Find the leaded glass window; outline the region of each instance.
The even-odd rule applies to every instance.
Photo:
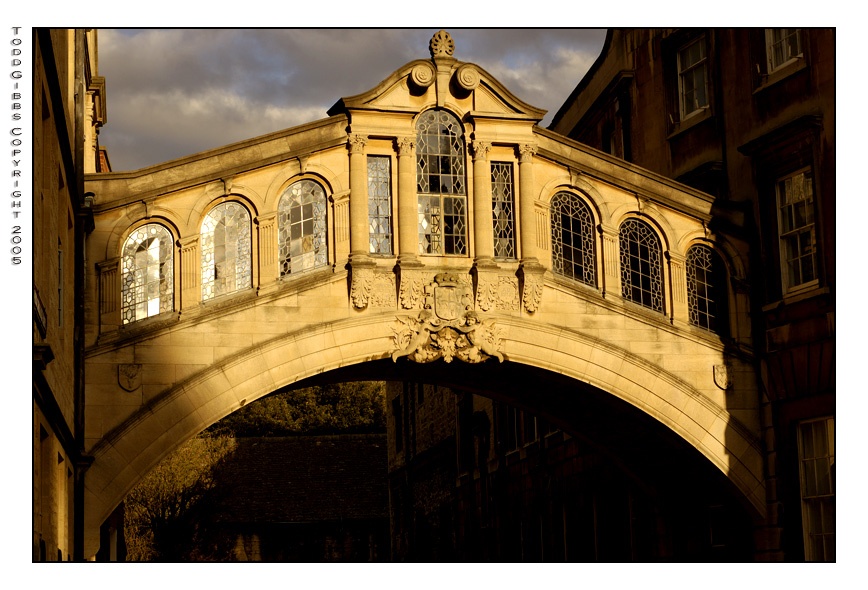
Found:
[[[686,262],[688,309],[690,323],[710,331],[721,333],[727,333],[727,314],[726,277],[722,262],[712,249],[701,245],[695,245],[688,250]]]
[[[835,491],[836,484],[835,469],[835,449],[834,418],[828,417],[799,424],[798,437],[802,507],[802,514],[805,556],[805,561],[825,561],[834,562],[836,558],[835,530],[836,526]]]
[[[812,174],[810,170],[806,169],[779,180],[777,184],[777,192],[779,208],[779,225],[785,289],[787,290],[817,281],[817,247],[814,220],[814,203]]]
[[[559,192],[552,198],[550,208],[551,224],[552,262],[553,272],[596,287],[595,247],[593,218],[589,208],[577,195],[566,192]]]
[[[200,230],[200,242],[202,273],[202,300],[205,301],[217,296],[232,293],[251,286],[252,282],[251,257],[251,235],[250,216],[246,208],[235,202],[225,202],[212,209],[205,217]]]
[[[375,254],[392,255],[392,216],[391,173],[391,159],[387,156],[367,156],[368,176],[368,206],[370,253]]]
[[[493,224],[494,256],[498,258],[513,259],[516,255],[515,239],[513,167],[511,163],[495,162],[491,164],[492,190],[492,212]]]
[[[424,254],[467,254],[466,215],[465,143],[460,123],[452,114],[441,110],[430,110],[422,114],[417,124],[417,180],[419,253]]]
[[[311,180],[301,180],[291,185],[283,194],[278,204],[278,240],[280,267],[280,275],[283,276],[308,270],[326,265],[328,261],[326,223],[326,197],[323,188],[317,183]]]
[[[122,323],[126,324],[173,310],[173,271],[174,241],[170,231],[160,224],[151,223],[141,226],[132,232],[124,244],[121,261],[122,298],[121,305]]]
[[[629,219],[620,226],[620,254],[622,289],[622,296],[626,299],[660,312],[664,312],[662,280],[662,255],[659,238],[647,223],[636,219]]]

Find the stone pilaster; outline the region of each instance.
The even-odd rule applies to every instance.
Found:
[[[689,322],[689,313],[687,301],[687,294],[685,268],[685,257],[670,251],[665,253],[669,266],[670,315],[671,321],[678,320],[686,323]]]
[[[329,199],[333,206],[335,231],[334,234],[334,259],[337,268],[343,268],[346,264],[350,256],[351,228],[351,202],[352,196],[350,192],[346,191],[332,195]],[[358,258],[366,258],[365,253],[360,253]]]
[[[608,294],[621,296],[620,264],[619,251],[619,235],[618,230],[601,224],[598,228],[600,235],[600,242],[603,264],[603,271],[600,283],[601,292],[604,297]]]
[[[472,143],[473,159],[473,172],[474,184],[473,189],[474,221],[473,225],[476,257],[474,262],[478,266],[493,266],[493,231],[491,181],[491,169],[488,155],[491,149],[491,142],[477,140]]]
[[[120,258],[116,257],[97,264],[99,291],[99,316],[100,326],[109,325],[121,325],[121,320],[119,313],[119,303],[121,295],[121,283],[118,276],[120,264]]]
[[[258,244],[259,274],[258,289],[274,284],[279,275],[277,264],[278,243],[277,234],[277,212],[267,214],[258,216],[254,220],[254,222],[258,236]]]
[[[202,272],[199,247],[199,235],[178,239],[180,251],[181,271],[181,294],[180,309],[184,310],[197,305],[201,300],[201,292],[200,288]]]
[[[416,190],[416,184],[415,137],[402,137],[397,139],[398,161],[398,231],[399,252],[398,261],[400,266],[419,265],[418,255],[418,204]]]

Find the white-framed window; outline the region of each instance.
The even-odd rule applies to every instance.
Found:
[[[278,240],[280,271],[280,277],[327,265],[328,261],[328,252],[326,222],[326,214],[327,202],[324,189],[315,181],[305,179],[294,183],[285,190],[278,203]]]
[[[799,466],[804,544],[806,561],[835,561],[835,454],[834,417],[828,417],[799,423],[798,430]]]
[[[368,187],[369,250],[371,254],[392,255],[392,205],[391,182],[391,160],[389,156],[367,155]]]
[[[214,207],[204,218],[200,232],[201,265],[202,275],[202,300],[206,301],[215,297],[248,288],[252,285],[251,230],[250,216],[246,208],[236,202],[226,202]]]
[[[709,103],[708,72],[708,63],[706,51],[706,38],[702,36],[683,47],[679,50],[677,56],[680,115],[682,120],[708,107]]]
[[[628,219],[621,225],[619,234],[622,292],[624,298],[659,312],[664,312],[663,287],[662,252],[658,236],[648,224],[638,219]]]
[[[514,211],[515,206],[514,195],[513,172],[512,164],[508,162],[492,162],[491,166],[492,214],[493,223],[494,257],[502,259],[514,259],[516,255]]]
[[[121,261],[122,300],[121,304],[122,322],[126,324],[173,310],[173,275],[174,241],[171,232],[161,224],[151,223],[139,227],[132,232],[124,244]]]
[[[417,180],[419,253],[439,255],[467,255],[467,208],[465,163],[466,159],[465,142],[461,124],[455,116],[444,110],[429,110],[421,115],[416,125],[417,137]]]
[[[782,276],[785,293],[801,288],[812,286],[818,282],[817,261],[817,247],[814,214],[813,177],[811,168],[805,168],[777,180],[776,184]]]
[[[559,192],[551,199],[550,208],[552,252],[552,268],[555,273],[596,287],[596,271],[594,229],[593,217],[589,207],[577,196],[568,192]]]
[[[771,73],[785,65],[803,56],[801,40],[801,30],[797,28],[774,28],[776,29],[765,29],[767,63],[768,73]]]

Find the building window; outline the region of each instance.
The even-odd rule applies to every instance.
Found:
[[[620,254],[622,289],[622,297],[660,312],[664,312],[663,301],[662,274],[662,257],[659,239],[649,225],[637,219],[629,219],[622,224],[620,230]]]
[[[595,250],[593,220],[589,207],[577,196],[567,192],[560,192],[553,197],[550,206],[552,241],[552,263],[554,272],[592,286],[596,286]]]
[[[802,57],[801,34],[799,29],[795,28],[780,28],[778,29],[766,29],[766,52],[768,63],[768,73],[771,73],[794,60]]]
[[[280,267],[280,277],[327,265],[328,260],[326,226],[326,197],[323,188],[316,182],[309,180],[301,180],[291,185],[283,194],[278,204],[278,240]]]
[[[798,436],[802,507],[803,530],[806,561],[835,561],[835,482],[834,417],[799,423]]]
[[[810,169],[805,169],[778,180],[776,185],[779,211],[779,229],[781,245],[782,272],[785,292],[804,286],[814,284],[817,280],[817,247],[814,220],[813,180]]]
[[[121,309],[123,325],[173,310],[173,261],[174,247],[172,235],[164,226],[152,223],[144,225],[133,231],[124,244],[122,258],[122,302]]]
[[[511,163],[495,162],[491,164],[493,236],[494,242],[494,258],[514,259],[516,255],[515,239],[513,167]]]
[[[452,114],[441,110],[429,110],[421,115],[417,124],[417,177],[419,253],[424,254],[445,254],[462,255],[467,254],[466,219],[465,143],[460,123]]]
[[[703,36],[687,45],[678,51],[678,76],[680,111],[682,120],[703,109],[708,107],[708,65],[706,51],[705,37]]]
[[[202,300],[206,301],[217,296],[231,293],[250,287],[252,283],[251,258],[251,231],[250,216],[246,208],[236,202],[225,202],[212,209],[205,218],[201,227]]]
[[[722,260],[711,248],[697,244],[688,250],[686,264],[688,304],[689,319],[690,323],[710,331],[726,335],[728,323],[726,287],[726,276]]]
[[[370,253],[375,254],[392,255],[392,215],[391,192],[391,159],[387,156],[367,156],[368,178],[368,206]]]

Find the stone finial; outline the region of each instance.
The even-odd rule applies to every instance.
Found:
[[[454,52],[454,42],[450,34],[444,30],[440,30],[433,36],[429,44],[429,48],[432,58],[443,57],[452,57]]]

